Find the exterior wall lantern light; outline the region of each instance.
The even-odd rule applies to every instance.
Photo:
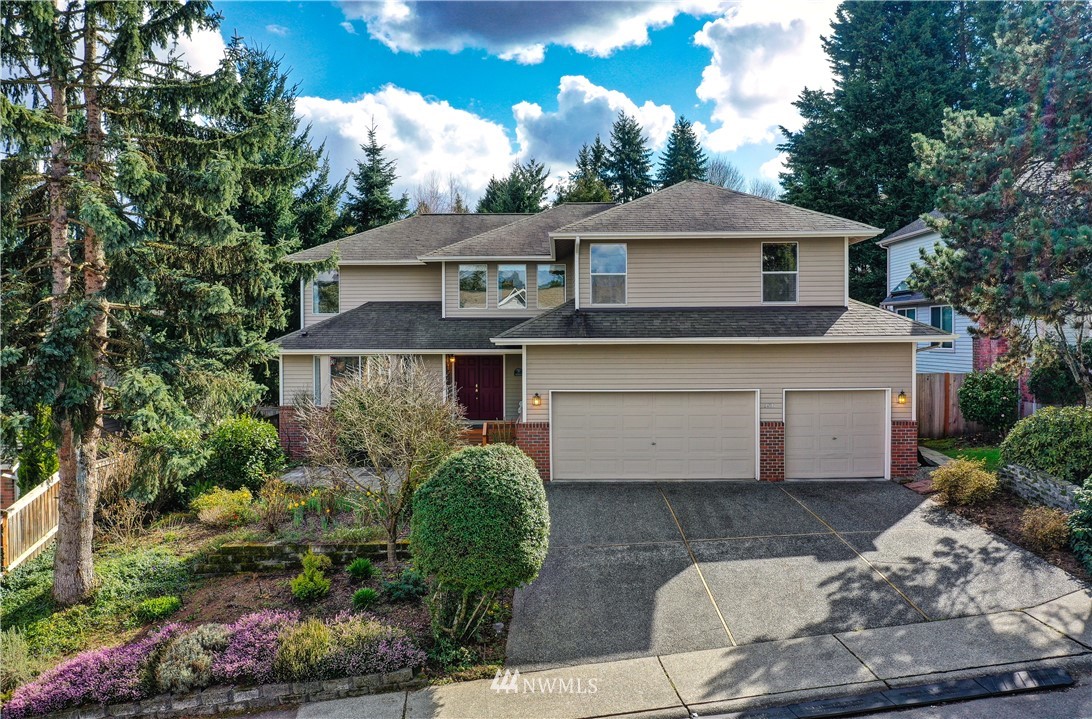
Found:
[[[542,399],[539,393],[535,393],[531,398],[531,402],[532,406],[536,407],[541,406]]]
[[[907,393],[903,390],[898,393],[897,399],[897,403],[904,406],[907,402]]]

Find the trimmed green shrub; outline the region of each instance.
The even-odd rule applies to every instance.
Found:
[[[1043,343],[1036,347],[1035,360],[1030,369],[1028,379],[1028,388],[1039,402],[1052,405],[1078,405],[1083,403],[1084,397],[1083,392],[1060,356],[1056,345],[1052,343]],[[1083,344],[1083,351],[1087,362],[1092,362],[1092,339]]]
[[[522,586],[536,578],[548,551],[549,515],[544,487],[532,460],[515,446],[500,444],[466,448],[448,457],[415,494],[411,522],[411,545],[417,566],[434,580],[436,590],[430,600],[434,631],[460,641],[475,631],[494,592]]]
[[[1021,534],[1026,542],[1034,548],[1041,550],[1057,550],[1067,545],[1069,537],[1068,514],[1058,509],[1050,507],[1039,506],[1027,508],[1023,513],[1021,519]]]
[[[965,419],[982,424],[991,432],[1001,434],[1013,425],[1019,418],[1019,393],[1017,380],[1000,372],[991,370],[984,372],[973,372],[966,377],[958,393],[959,407]]]
[[[197,513],[198,519],[202,524],[220,528],[242,525],[252,520],[255,516],[252,506],[253,498],[249,490],[244,488],[233,491],[218,487],[211,490],[199,496],[190,503],[190,508]]]
[[[163,692],[186,692],[209,686],[212,681],[212,667],[217,655],[228,647],[229,635],[226,626],[218,624],[205,624],[172,640],[165,649],[155,670],[156,687]]]
[[[365,587],[357,590],[352,596],[352,603],[354,608],[358,610],[366,609],[378,601],[379,593],[374,589]]]
[[[331,559],[325,555],[317,555],[310,552],[300,557],[303,568],[301,574],[291,580],[290,585],[293,596],[298,600],[304,602],[312,602],[326,596],[329,592],[331,584],[330,580],[326,578],[323,570],[331,568]]]
[[[1092,572],[1092,478],[1088,479],[1076,493],[1076,498],[1078,509],[1069,517],[1068,524],[1070,532],[1069,541],[1072,549],[1087,571]]]
[[[957,505],[969,505],[984,502],[998,490],[998,481],[995,474],[984,469],[985,464],[984,460],[974,460],[961,458],[952,461],[936,469],[931,476],[933,487],[944,502]]]
[[[1045,472],[1065,481],[1080,485],[1092,475],[1092,408],[1078,407],[1045,407],[1017,423],[1001,445],[1003,462],[1018,464]]]
[[[154,622],[172,615],[183,605],[179,597],[171,595],[146,599],[140,602],[135,609],[135,613],[138,619],[144,623]]]
[[[234,490],[245,487],[255,493],[259,491],[268,476],[278,474],[283,470],[285,463],[276,428],[269,423],[259,419],[244,416],[223,421],[216,426],[206,442],[211,454],[205,466],[206,475],[219,486]]]
[[[17,479],[20,490],[24,494],[34,487],[50,478],[59,468],[57,448],[53,433],[52,410],[49,405],[39,405],[29,424],[23,431],[20,437],[22,448],[19,454],[19,467]]]
[[[28,645],[23,633],[15,629],[6,629],[0,632],[0,693],[7,694],[18,686],[27,682],[35,676],[35,665]]]
[[[389,600],[393,602],[410,601],[420,598],[428,593],[428,586],[426,578],[421,572],[408,568],[403,570],[400,576],[394,580],[388,581],[383,584],[383,590]]]
[[[362,557],[358,557],[347,566],[346,571],[354,581],[361,582],[376,576],[377,571],[370,559]]]
[[[332,651],[332,636],[329,627],[318,619],[310,618],[281,632],[273,666],[274,675],[281,681],[303,681],[323,678],[323,661]]]

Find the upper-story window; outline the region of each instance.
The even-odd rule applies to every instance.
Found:
[[[901,309],[896,309],[896,313],[901,316],[905,317],[911,320],[917,320],[917,312],[916,308],[899,308]]]
[[[313,290],[313,299],[312,313],[317,314],[337,314],[339,310],[339,274],[337,270],[319,273],[312,282]]]
[[[548,309],[556,307],[563,303],[566,298],[566,269],[564,264],[538,264],[537,269],[537,306],[541,309]]]
[[[590,245],[591,304],[598,305],[625,304],[627,299],[627,245],[618,243],[596,243]]]
[[[948,304],[943,306],[934,306],[930,308],[930,325],[950,334],[953,330],[953,308]],[[934,343],[934,346],[938,345],[942,348],[947,349],[952,349],[954,345],[952,341],[946,341],[939,343]]]
[[[487,264],[472,264],[470,265],[459,265],[459,308],[470,308],[483,309],[487,307]]]
[[[502,264],[497,267],[498,303],[498,309],[525,309],[527,305],[527,269],[525,264]]]
[[[766,303],[793,303],[797,301],[798,291],[798,268],[797,261],[798,245],[794,242],[786,243],[762,243],[762,301]]]

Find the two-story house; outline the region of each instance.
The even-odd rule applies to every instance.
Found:
[[[300,452],[291,404],[302,394],[328,402],[331,383],[347,373],[368,373],[370,356],[412,355],[441,372],[471,421],[514,420],[516,440],[535,460],[545,480],[606,480],[879,478],[908,475],[916,469],[915,370],[918,342],[953,342],[951,333],[848,299],[848,246],[880,234],[878,228],[698,182],[685,182],[626,204],[565,204],[531,216],[425,214],[295,254],[288,259],[304,263],[338,255],[338,270],[302,287],[304,328],[281,338],[281,433],[291,452]]]

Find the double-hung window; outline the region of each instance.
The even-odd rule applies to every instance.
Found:
[[[627,304],[627,276],[628,260],[627,245],[619,243],[596,243],[590,245],[590,259],[591,303],[595,305],[616,305]]]
[[[500,264],[497,269],[498,301],[497,305],[499,309],[527,309],[527,269],[525,264]]]
[[[953,330],[953,308],[948,304],[943,306],[934,306],[930,308],[930,325],[950,334]],[[938,346],[944,349],[952,349],[954,345],[951,341],[940,342],[933,345]]]
[[[468,308],[483,309],[487,307],[487,264],[472,264],[470,265],[459,265],[458,275],[459,279],[459,308]]]
[[[312,282],[313,292],[313,301],[312,310],[313,314],[337,314],[339,310],[339,274],[337,270],[319,273]]]
[[[564,264],[538,264],[537,269],[537,308],[542,309],[548,309],[556,307],[565,302],[566,296],[566,268]]]
[[[797,262],[798,244],[794,242],[776,243],[762,243],[762,302],[767,303],[796,303],[798,295],[798,266]]]
[[[905,317],[908,319],[916,321],[917,319],[917,312],[916,308],[900,308],[896,309],[896,313],[901,316]]]

